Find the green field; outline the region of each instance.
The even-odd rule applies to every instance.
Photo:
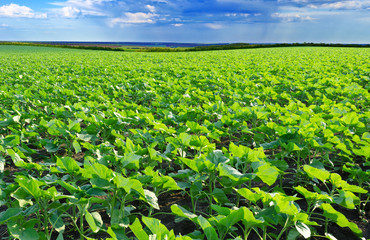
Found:
[[[350,48],[299,47],[179,53],[113,52],[18,46],[0,46],[0,226],[0,239],[20,239],[24,240],[47,239],[236,239],[370,239],[370,92],[370,49]]]

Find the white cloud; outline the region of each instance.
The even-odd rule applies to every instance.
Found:
[[[54,9],[54,11],[57,15],[68,18],[75,18],[78,16],[107,16],[110,14],[102,10],[102,6],[107,3],[115,1],[113,0],[67,0],[69,1],[62,2],[58,2],[50,3],[57,6],[61,6],[63,8]]]
[[[91,9],[108,2],[112,2],[115,0],[69,0],[65,2],[56,2],[52,3],[53,5],[62,6],[71,6],[78,7],[86,9]]]
[[[146,5],[145,7],[151,12],[155,12],[156,10],[156,8],[154,6],[150,5]]]
[[[34,13],[34,11],[30,8],[26,6],[21,6],[17,4],[12,4],[0,6],[0,17],[4,17],[21,18],[47,18],[47,14],[45,13]]]
[[[313,19],[312,17],[308,16],[303,16],[302,14],[294,13],[273,13],[271,16],[274,18],[279,18],[286,22],[301,21],[312,21]]]
[[[225,16],[230,17],[236,17],[241,16],[242,17],[246,17],[250,16],[250,14],[244,13],[226,13]]]
[[[306,5],[310,8],[315,9],[319,9],[338,10],[360,10],[358,9],[370,10],[370,0],[351,0],[347,1],[336,1],[328,3],[318,4],[312,4]]]
[[[223,27],[223,25],[214,23],[207,23],[203,25],[207,26],[206,27],[216,30],[218,29],[222,29]]]
[[[6,28],[10,26],[7,24],[2,24],[1,23],[0,28]]]
[[[185,24],[177,23],[176,24],[172,24],[172,26],[179,27],[183,26]]]
[[[230,17],[235,17],[239,14],[235,13],[226,13],[225,16]]]
[[[81,10],[73,7],[68,6],[70,7],[64,7],[60,9],[60,12],[62,17],[71,18],[76,18],[81,12]]]
[[[368,0],[363,0],[359,1],[358,0],[354,1],[340,1],[332,3],[326,3],[321,5],[322,8],[335,9],[365,9],[369,7],[370,7],[370,1]]]
[[[126,14],[125,12],[126,18],[126,22],[129,23],[153,23],[155,22],[154,18],[158,16],[157,14],[149,13],[138,12],[136,13],[127,12]]]
[[[122,26],[122,25],[129,24],[134,24],[151,23],[155,23],[156,21],[156,17],[160,16],[158,14],[150,13],[137,12],[135,13],[128,12],[124,14],[126,16],[124,17],[118,18],[114,18],[110,21],[110,25],[113,26],[117,25],[118,24]]]

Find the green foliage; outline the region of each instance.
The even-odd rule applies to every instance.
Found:
[[[18,46],[0,46],[0,103],[0,202],[3,210],[0,214],[0,223],[7,226],[10,239],[68,239],[71,234],[81,239],[93,239],[104,235],[117,239],[246,239],[252,235],[262,239],[335,238],[336,232],[329,232],[329,224],[336,224],[362,237],[362,230],[341,212],[342,207],[354,210],[363,221],[367,221],[365,211],[370,198],[369,151],[370,145],[369,122],[369,50],[356,48],[278,48],[211,52],[135,53],[109,52]],[[175,234],[166,224],[175,217],[175,223],[189,220],[194,231],[183,236]],[[172,215],[166,219],[158,216]]]

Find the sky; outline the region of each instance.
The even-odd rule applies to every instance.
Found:
[[[239,42],[254,43],[289,43],[298,42],[351,43],[370,44],[370,0],[218,0],[0,0],[0,41],[110,41],[133,42],[162,42],[227,43]]]

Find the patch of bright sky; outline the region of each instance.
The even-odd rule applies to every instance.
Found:
[[[0,40],[9,40],[30,41],[34,40],[45,41],[160,41],[183,42],[206,42],[210,43],[229,42],[328,42],[351,43],[370,43],[370,0],[123,0],[0,0]]]

